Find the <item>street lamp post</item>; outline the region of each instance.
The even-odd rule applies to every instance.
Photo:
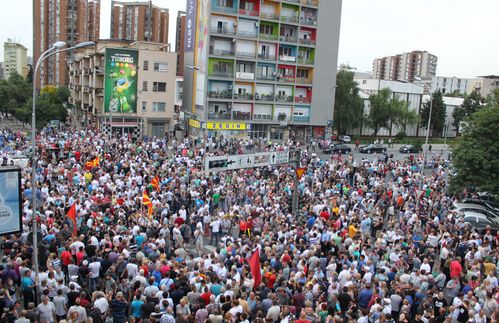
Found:
[[[35,277],[35,286],[38,286],[39,275],[38,252],[38,248],[37,223],[36,219],[37,215],[36,186],[37,182],[36,177],[36,166],[37,162],[36,155],[36,88],[37,72],[42,62],[50,56],[66,51],[95,45],[95,42],[83,42],[69,48],[61,49],[67,45],[67,43],[62,41],[56,41],[51,47],[41,54],[37,62],[33,71],[33,87],[32,110],[31,135],[32,153],[31,185],[32,187],[32,222],[33,254]]]
[[[427,90],[428,90],[430,97],[430,107],[428,120],[427,127],[427,131],[425,141],[425,146],[423,150],[423,163],[421,171],[423,175],[428,150],[428,146],[429,136],[431,129],[431,120],[432,116],[433,100],[432,96],[431,89],[427,87],[424,83],[421,83],[423,88]],[[415,77],[415,81],[422,82],[422,79],[419,77]]]
[[[195,84],[194,80],[196,76],[195,72],[199,72],[203,74],[206,74],[204,70],[203,70],[197,66],[193,66],[189,65],[185,67],[193,72],[193,82],[191,83]],[[206,156],[206,149],[207,145],[206,144],[207,140],[206,131],[203,127],[201,131],[203,138],[203,142],[204,156]],[[193,115],[197,115],[194,113],[194,109],[196,102],[192,102],[191,113],[187,114]],[[195,94],[197,90],[194,86],[192,90]],[[194,97],[195,99],[195,96],[191,96]],[[185,115],[185,110],[184,113]]]

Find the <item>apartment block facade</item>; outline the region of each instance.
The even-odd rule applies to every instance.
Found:
[[[14,72],[24,77],[28,75],[29,68],[27,64],[27,48],[21,44],[11,41],[13,40],[8,39],[8,41],[4,43],[4,55],[3,70],[4,68],[3,77],[7,81]]]
[[[194,31],[202,30],[206,33],[186,31],[186,41],[183,109],[195,121],[191,122],[192,132],[203,132],[209,136],[221,133],[226,136],[249,136],[253,138],[269,138],[273,140],[283,140],[289,136],[297,138],[324,137],[328,121],[332,119],[334,103],[341,8],[342,0],[227,0],[201,1],[189,0],[187,8],[187,24],[197,9],[197,18]],[[206,48],[199,48],[201,43],[206,43]]]
[[[99,40],[94,48],[79,49],[75,54],[75,60],[69,65],[69,74],[70,103],[74,104],[77,108],[79,118],[84,123],[91,123],[97,125],[103,132],[121,135],[128,134],[136,139],[143,135],[161,137],[173,129],[175,122],[174,118],[176,83],[176,54],[167,50],[163,43],[139,42],[132,42],[124,40]],[[126,113],[106,112],[105,105],[105,79],[111,72],[106,70],[106,49],[115,49],[136,50],[138,54],[138,62],[134,62],[137,68],[137,76],[136,107]]]
[[[95,41],[99,38],[100,24],[100,0],[69,0],[65,1],[53,0],[34,0],[33,31],[34,39],[33,50],[34,54],[33,61],[36,63],[41,54],[49,48],[54,43],[58,41],[63,41],[67,42],[69,47],[81,42],[88,41]],[[48,84],[62,86],[66,85],[68,81],[67,66],[67,62],[72,59],[73,52],[64,52],[50,57],[44,63],[40,68],[39,73],[40,78],[36,80],[38,88]]]
[[[111,8],[111,32],[110,34],[112,39],[119,39],[133,41],[142,41],[168,44],[168,36],[169,10],[153,5],[151,1],[128,2],[116,1],[112,1]]]
[[[456,92],[462,94],[466,94],[467,92],[469,79],[464,78],[450,77],[436,76],[432,78],[431,87],[431,92],[441,91],[443,95],[452,93]]]
[[[183,76],[184,72],[184,46],[186,22],[186,13],[183,11],[179,11],[177,16],[176,27],[176,37],[175,50],[177,53],[177,76]]]
[[[418,51],[407,52],[402,54],[375,59],[373,63],[373,74],[376,79],[384,80],[399,81],[413,82],[417,76],[418,78],[431,80],[436,74],[436,72],[438,57],[426,51]]]

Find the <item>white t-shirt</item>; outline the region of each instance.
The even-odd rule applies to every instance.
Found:
[[[101,263],[96,261],[89,264],[88,267],[90,271],[90,277],[95,279],[99,277],[99,272],[101,265]]]

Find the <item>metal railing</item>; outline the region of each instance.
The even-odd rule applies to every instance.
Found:
[[[220,56],[234,56],[235,52],[231,50],[227,50],[215,49],[211,47],[210,48],[210,54]]]
[[[258,58],[264,60],[276,60],[276,55],[268,54],[264,54],[260,53],[259,55],[258,53]]]
[[[304,78],[298,77],[296,79],[296,83],[305,84],[312,84],[312,79],[308,78]]]
[[[318,6],[318,2],[320,1],[317,0],[301,0],[301,4],[310,6],[314,6],[316,7]]]
[[[228,90],[224,91],[209,91],[208,93],[208,97],[211,98],[229,99],[233,98],[232,97],[232,92]]]
[[[309,39],[305,39],[301,38],[300,40],[299,38],[299,42],[300,44],[309,45],[316,45],[316,41],[314,40]]]
[[[253,32],[241,30],[238,30],[237,35],[239,36],[251,38],[255,38],[257,37],[258,33],[256,30]]]
[[[230,113],[226,113],[220,112],[218,113],[208,113],[208,119],[223,120],[230,120],[232,119],[232,115]]]
[[[233,114],[233,119],[236,120],[250,120],[251,118],[251,114],[250,112],[246,112],[234,111]]]
[[[305,18],[301,18],[299,23],[311,26],[316,26],[317,24],[317,19],[312,17],[307,17]]]
[[[223,28],[219,28],[215,27],[210,29],[211,33],[221,34],[230,35],[235,35],[235,30],[233,29]]]
[[[308,59],[306,58],[300,58],[299,56],[298,61],[298,63],[303,64],[312,65],[314,64],[314,60],[309,58]]]
[[[260,14],[257,11],[244,9],[239,9],[239,14],[243,15],[252,16],[257,16]]]
[[[235,14],[239,11],[238,10],[237,8],[229,7],[224,7],[216,5],[215,4],[212,8],[213,11],[216,11],[226,13],[230,13]]]
[[[282,16],[281,15],[280,20],[284,22],[294,23],[298,23],[298,17],[294,16]]]
[[[278,36],[273,34],[271,34],[259,33],[259,37],[260,39],[271,40],[277,41],[278,40]]]
[[[274,94],[257,94],[259,95],[255,95],[255,100],[260,101],[274,101]]]
[[[282,34],[279,38],[280,41],[283,42],[287,42],[296,43],[298,39],[296,38],[298,37],[283,36]]]
[[[279,96],[279,95],[275,97],[276,102],[293,102],[293,97],[291,96]]]
[[[308,116],[293,116],[293,121],[298,122],[308,122],[310,121],[310,117]]]
[[[256,57],[256,53],[252,53],[248,52],[237,51],[236,54],[237,57],[251,58],[255,58]]]
[[[265,75],[259,74],[258,76],[257,74],[257,79],[262,80],[275,80],[276,76],[272,75]]]
[[[242,94],[238,93],[234,93],[234,99],[241,100],[253,100],[253,94],[248,93]]]
[[[279,15],[278,15],[274,13],[274,14],[262,12],[260,12],[260,18],[267,19],[275,20],[279,20]]]
[[[290,83],[294,83],[295,81],[295,77],[293,76],[281,76],[283,77],[278,77],[278,81],[281,82]]]
[[[209,76],[225,77],[229,78],[233,78],[233,74],[234,75],[232,71],[225,71],[213,70],[213,71],[209,73]]]
[[[298,103],[311,103],[311,98],[308,97],[298,96],[296,97],[295,98],[295,102]]]

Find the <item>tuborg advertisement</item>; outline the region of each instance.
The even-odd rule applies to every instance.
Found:
[[[116,49],[108,48],[105,55],[106,59],[105,72],[106,72],[105,83],[105,93],[104,102],[105,112],[109,112],[110,110],[114,113],[134,113],[138,110],[136,109],[137,97],[137,82],[138,78],[137,74],[138,50],[122,49]]]

